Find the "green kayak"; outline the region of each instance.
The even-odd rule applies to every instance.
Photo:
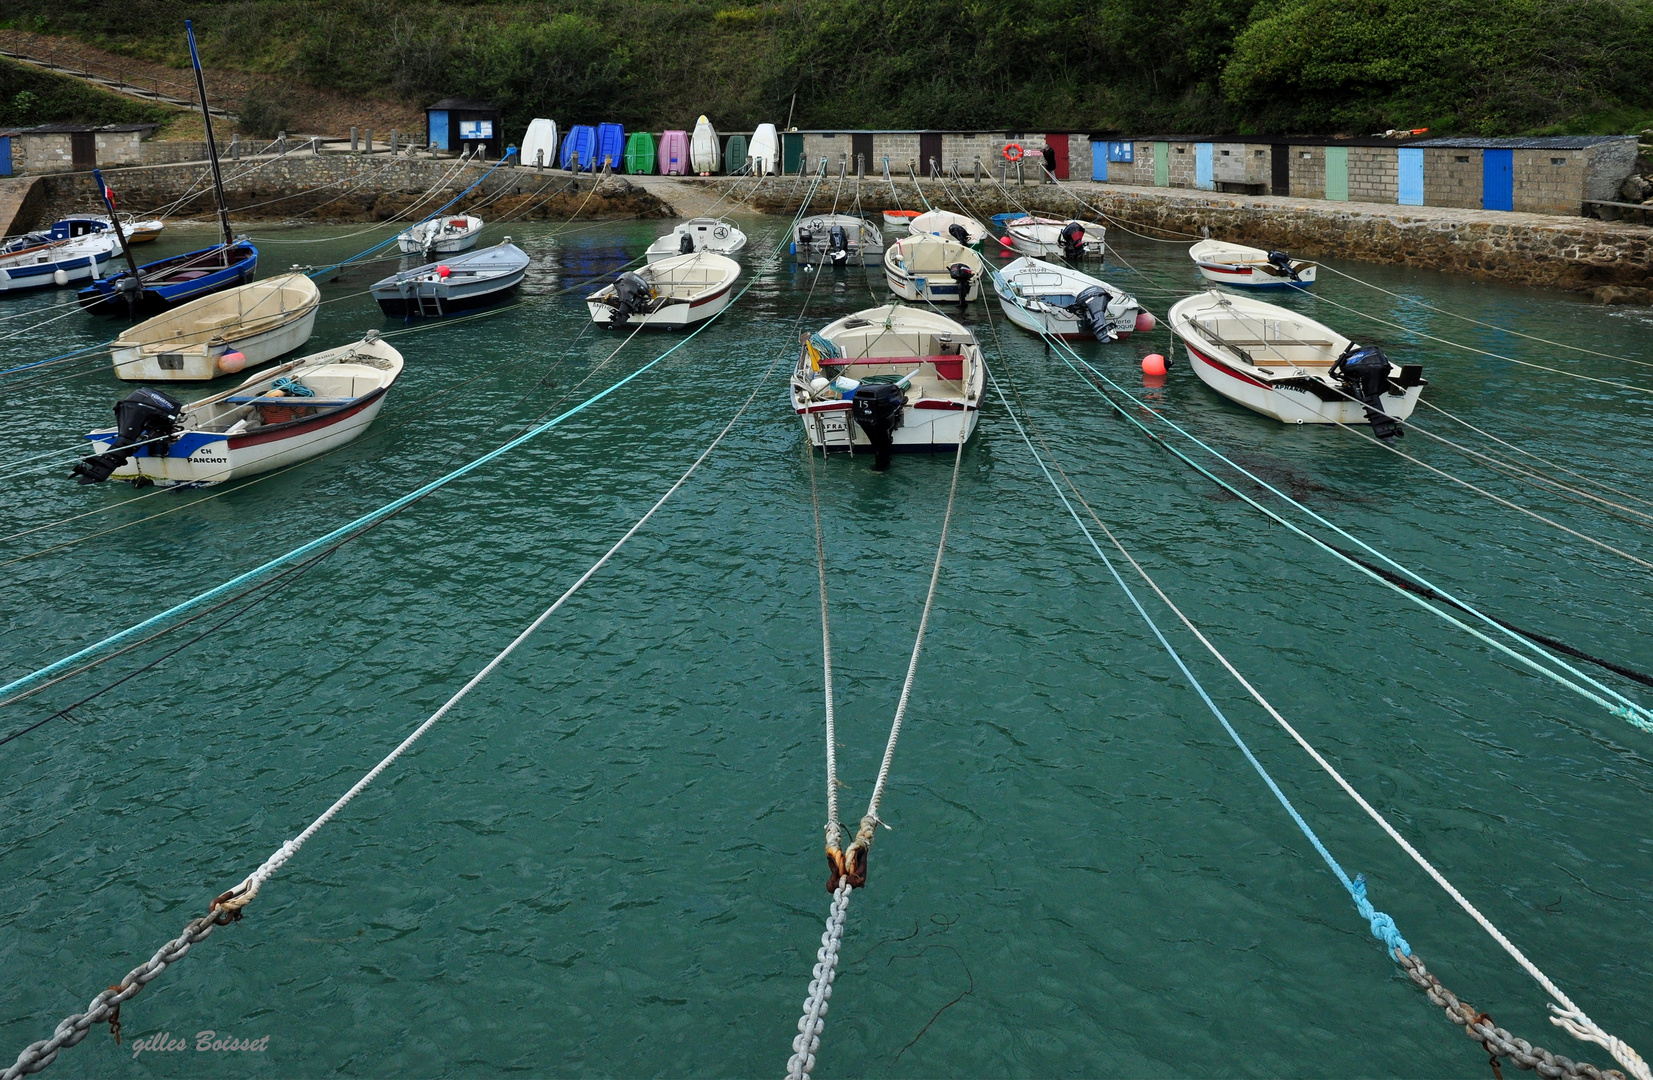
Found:
[[[733,174],[746,165],[748,156],[746,135],[736,134],[729,137],[725,151],[725,173]]]
[[[628,138],[624,154],[625,171],[629,174],[651,174],[655,171],[656,161],[655,137],[649,132],[633,132]]]

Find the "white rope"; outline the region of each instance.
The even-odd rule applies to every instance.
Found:
[[[825,839],[827,849],[835,851],[841,849],[841,827],[839,819],[837,789],[835,717],[826,570],[814,452],[806,440],[805,449],[809,456],[811,489],[814,517],[821,615],[826,751],[827,816]]]

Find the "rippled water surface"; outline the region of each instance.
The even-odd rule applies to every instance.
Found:
[[[5,1060],[131,969],[326,807],[545,608],[669,487],[768,373],[753,407],[695,476],[589,585],[271,881],[240,923],[219,931],[122,1009],[123,1045],[98,1028],[47,1075],[775,1075],[784,1069],[826,908],[820,635],[808,460],[783,392],[797,332],[884,299],[885,286],[859,269],[815,278],[762,257],[784,223],[751,217],[746,291],[724,317],[603,402],[361,536],[297,576],[0,711],[0,736],[72,709],[0,749],[0,1049]],[[856,892],[817,1075],[1479,1075],[1486,1058],[1399,974],[1333,877],[1167,657],[1066,513],[995,398],[963,456],[951,541],[865,892]],[[1605,1028],[1653,1053],[1653,739],[1325,556],[1144,437],[1053,353],[978,305],[970,314],[995,370],[1095,512],[1246,676],[1430,859]],[[636,370],[685,336],[591,332],[576,284],[639,255],[659,224],[510,225],[535,265],[510,309],[393,338],[408,366],[369,436],[322,461],[228,489],[179,494],[69,484],[61,467],[4,470],[0,676],[20,676],[371,510]],[[1080,353],[1144,399],[1302,503],[1499,617],[1632,667],[1653,670],[1648,571],[1336,429],[1287,428],[1222,401],[1179,362],[1161,388],[1144,387],[1138,358],[1169,343],[1164,331]],[[817,460],[829,577],[845,817],[853,821],[868,796],[918,623],[953,465],[949,456]],[[1342,793],[1144,590],[1150,612],[1306,818],[1449,987],[1512,1031],[1571,1056],[1612,1064],[1546,1023],[1543,992]],[[1653,467],[1653,395],[1448,348],[1303,296],[1282,299],[1427,370],[1426,401],[1589,479],[1646,498]],[[1576,296],[1333,260],[1396,297],[1324,273],[1318,295],[1409,328],[1566,372],[1653,388],[1648,310],[1595,308]],[[74,447],[126,389],[96,360],[0,377],[0,461]],[[1493,444],[1422,408],[1407,453],[1639,558],[1653,560],[1645,524],[1514,480],[1422,434]],[[112,336],[61,292],[0,302],[1,369]],[[1199,286],[1183,247],[1120,236],[1106,276],[1157,311]],[[313,349],[396,328],[362,293],[386,263],[325,281]],[[365,246],[359,227],[268,232],[261,269],[323,264]],[[264,1053],[133,1052],[134,1038],[205,1031],[270,1041]],[[1580,355],[1427,310],[1406,299],[1627,359]],[[203,241],[176,229],[156,254]],[[1653,691],[1595,672],[1640,701]]]

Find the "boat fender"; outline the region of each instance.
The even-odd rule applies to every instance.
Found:
[[[1003,154],[1004,159],[1013,164],[1020,162],[1025,155],[1025,151],[1023,147],[1016,143],[1010,143],[1004,147]]]
[[[1266,254],[1269,265],[1269,272],[1285,277],[1293,282],[1299,280],[1298,270],[1293,265],[1293,260],[1289,254],[1278,251],[1270,251]]]
[[[117,422],[117,431],[113,446],[105,453],[85,458],[75,466],[71,474],[80,484],[105,482],[111,473],[127,461],[136,445],[147,443],[150,456],[166,456],[169,441],[164,438],[176,431],[184,408],[180,402],[153,388],[141,387],[113,406]]]
[[[834,224],[828,232],[828,256],[835,267],[842,266],[846,263],[849,256],[849,247],[847,233],[842,225]]]
[[[1071,256],[1076,256],[1082,251],[1085,240],[1085,228],[1080,222],[1070,221],[1061,230],[1059,234],[1059,243],[1064,252]]]
[[[635,272],[626,272],[617,279],[610,303],[613,310],[608,324],[612,327],[622,327],[632,314],[644,314],[651,290],[647,281]]]
[[[874,471],[883,471],[889,467],[894,433],[902,424],[906,398],[899,387],[888,383],[862,383],[854,392],[852,403],[852,416],[875,450]]]
[[[1080,325],[1098,340],[1104,342],[1117,340],[1117,330],[1108,310],[1116,298],[1109,290],[1101,286],[1090,286],[1080,292],[1068,310],[1078,317]]]
[[[948,226],[948,234],[959,243],[966,246],[970,246],[969,234],[967,229],[962,225],[958,223],[954,223]]]
[[[688,232],[680,233],[679,254],[691,254],[696,251],[694,237]]]
[[[217,366],[222,373],[229,374],[238,373],[244,369],[247,361],[245,354],[238,350],[232,350],[224,353],[217,359]]]
[[[1363,404],[1367,421],[1371,423],[1374,436],[1386,442],[1405,436],[1400,423],[1387,415],[1382,406],[1382,395],[1389,389],[1391,362],[1381,349],[1375,346],[1361,346],[1351,343],[1329,369],[1330,376],[1343,382],[1347,392]]]
[[[436,268],[436,272],[439,278],[447,279],[451,274],[451,267],[443,263]]]
[[[53,271],[52,279],[55,285],[60,286],[68,285],[69,279],[67,272],[60,268]]]
[[[969,266],[961,262],[953,264],[948,267],[949,275],[958,287],[958,300],[961,311],[966,308],[969,290],[975,274]]]
[[[1146,333],[1153,331],[1157,325],[1157,319],[1152,313],[1140,309],[1135,320],[1134,328],[1137,332]]]
[[[1149,377],[1162,377],[1167,374],[1168,366],[1166,359],[1162,354],[1153,353],[1144,357],[1141,362],[1142,371]]]

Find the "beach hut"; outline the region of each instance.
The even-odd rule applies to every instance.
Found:
[[[461,153],[468,147],[481,144],[488,159],[497,159],[502,155],[504,146],[503,129],[500,110],[493,103],[465,98],[445,98],[434,103],[426,110],[428,142],[432,150]]]

